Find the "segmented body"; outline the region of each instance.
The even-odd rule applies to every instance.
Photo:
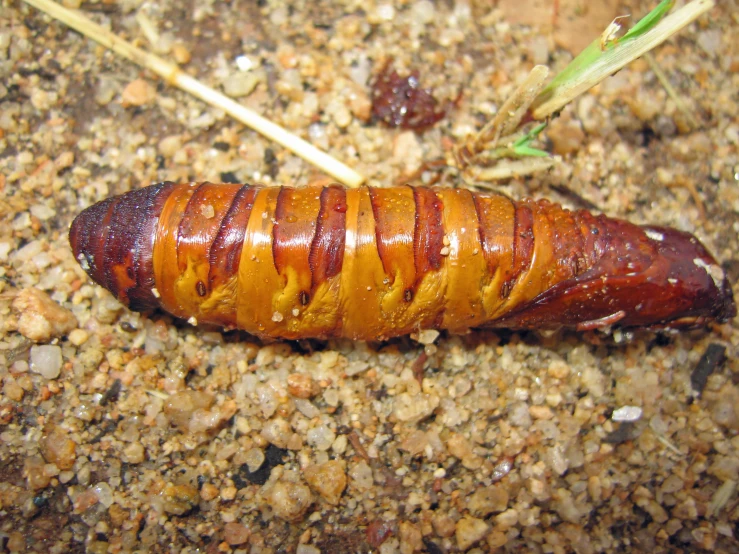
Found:
[[[621,325],[693,326],[713,319],[724,320],[736,313],[731,290],[716,262],[693,236],[667,228],[644,228],[584,211],[571,212],[547,201],[512,201],[504,196],[460,189],[409,187],[345,189],[339,186],[294,188],[239,185],[164,183],[108,199],[86,210],[74,222],[69,235],[76,257],[94,280],[114,293],[124,303],[137,311],[158,307],[194,323],[213,323],[267,337],[287,338],[334,337],[375,340],[432,328],[462,332],[482,326],[525,328],[576,326],[586,329],[617,323]]]

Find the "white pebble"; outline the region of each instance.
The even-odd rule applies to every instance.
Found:
[[[236,72],[231,75],[224,81],[223,85],[225,94],[232,97],[243,97],[249,95],[259,83],[259,77],[253,73],[249,72]]]
[[[47,221],[56,215],[56,211],[53,209],[43,204],[37,204],[30,207],[30,211],[33,216],[43,221]]]
[[[308,431],[307,436],[307,442],[313,446],[316,450],[323,451],[327,450],[330,448],[336,437],[335,433],[326,425],[320,425]]]
[[[639,420],[641,418],[643,411],[641,407],[635,406],[623,406],[613,412],[611,419],[617,422],[624,422],[628,421],[631,422]]]
[[[105,482],[98,482],[93,488],[97,496],[100,503],[107,508],[111,506],[113,502],[113,492],[109,484]]]
[[[299,544],[296,550],[296,554],[321,554],[321,551],[317,548],[313,546],[306,544]]]
[[[433,22],[436,16],[434,4],[428,0],[420,0],[420,1],[413,3],[411,7],[412,14],[417,21],[423,24],[429,24]]]
[[[48,379],[54,379],[58,377],[60,373],[63,361],[61,347],[53,345],[39,345],[31,347],[30,354],[30,367],[31,371],[39,374]]]
[[[12,244],[9,242],[0,242],[0,261],[4,262],[7,261],[8,255],[10,251],[12,248]]]

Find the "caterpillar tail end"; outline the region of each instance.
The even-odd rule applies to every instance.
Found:
[[[683,329],[698,328],[713,322],[724,323],[736,317],[737,309],[731,285],[724,271],[703,245],[691,234],[664,227],[640,227],[616,220],[609,220],[602,230],[609,240],[601,259],[585,273],[559,283],[494,322],[490,326],[526,329],[568,327],[588,330],[613,326],[628,328],[641,327],[653,329]]]

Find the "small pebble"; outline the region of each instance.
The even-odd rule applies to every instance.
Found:
[[[306,544],[299,544],[296,549],[296,554],[322,554],[321,550],[314,546]]]
[[[173,158],[178,151],[182,148],[182,135],[169,135],[160,140],[157,147],[160,154],[166,158]]]
[[[194,413],[199,410],[204,410],[210,408],[213,404],[214,400],[212,396],[204,392],[187,390],[189,391],[181,391],[169,397],[164,405],[164,413],[168,415],[171,421],[175,426],[186,429],[189,429]]]
[[[72,440],[64,429],[56,426],[42,438],[39,443],[39,448],[42,455],[47,462],[55,465],[61,470],[66,470],[72,468],[76,459],[76,443]]]
[[[555,416],[551,409],[547,406],[533,405],[529,407],[529,413],[534,419],[543,420],[550,420]]]
[[[275,418],[266,423],[262,429],[261,436],[270,443],[280,448],[286,448],[292,434],[292,430],[290,424],[282,418]]]
[[[627,421],[631,422],[639,420],[641,418],[643,411],[641,407],[635,406],[624,406],[613,411],[611,418],[614,421],[619,422],[623,422]]]
[[[585,139],[585,134],[579,122],[574,120],[568,121],[561,121],[557,118],[546,131],[548,137],[552,142],[553,149],[554,153],[563,156],[575,153],[580,149]]]
[[[28,339],[38,342],[46,342],[53,338],[61,336],[75,329],[78,325],[77,321],[72,312],[53,301],[44,291],[34,288],[28,288],[20,291],[14,300],[12,306],[14,310],[19,316],[18,325],[19,332]]]
[[[148,81],[141,79],[136,79],[128,84],[122,91],[122,95],[121,102],[124,107],[139,107],[153,102],[156,97],[156,90]]]
[[[3,387],[2,391],[5,396],[11,400],[15,402],[20,402],[23,398],[25,392],[23,389],[14,379],[6,377]]]
[[[469,516],[465,516],[457,522],[455,534],[458,548],[463,551],[465,551],[484,537],[490,527],[484,520],[475,518]]]
[[[89,333],[82,329],[74,329],[69,333],[68,338],[71,344],[78,347],[82,345],[87,341],[89,337]]]
[[[232,546],[244,544],[248,540],[250,533],[247,527],[240,523],[233,522],[225,524],[224,528],[224,539],[228,544]]]
[[[247,96],[255,89],[259,82],[259,78],[254,72],[244,72],[240,71],[232,74],[224,81],[223,85],[224,93],[228,96],[236,98]]]
[[[502,512],[506,510],[509,500],[509,495],[505,487],[498,485],[494,486],[479,488],[468,498],[467,507],[474,516],[485,517],[492,513]]]
[[[547,371],[550,376],[559,379],[566,379],[570,373],[570,369],[569,365],[565,362],[561,360],[552,360],[549,365]]]
[[[393,159],[403,164],[403,170],[407,173],[412,173],[416,171],[420,168],[423,161],[423,152],[418,135],[413,131],[408,130],[403,132],[396,136],[393,146]]]
[[[274,510],[276,515],[281,518],[288,521],[297,521],[301,520],[312,503],[313,499],[309,488],[303,484],[286,481],[277,481],[264,493],[264,497],[268,505]]]
[[[219,493],[219,489],[211,483],[207,483],[202,486],[200,493],[202,499],[206,501],[211,501],[218,497]]]
[[[197,503],[199,498],[199,494],[197,489],[191,485],[185,484],[176,485],[170,482],[165,485],[160,495],[163,500],[163,507],[166,513],[177,515],[182,515],[190,511]]]
[[[330,504],[337,505],[344,490],[346,488],[347,482],[344,463],[336,460],[335,460],[307,467],[303,472],[304,478],[313,489],[325,500]]]
[[[180,65],[184,65],[188,64],[191,60],[191,54],[185,45],[179,43],[175,43],[172,48],[172,55],[176,63]]]
[[[288,375],[287,382],[288,391],[292,396],[303,399],[307,399],[316,395],[320,392],[320,388],[311,376],[306,374],[295,374]]]
[[[93,489],[98,498],[98,502],[107,508],[111,506],[113,502],[113,491],[109,484],[105,482],[100,482],[93,486]]]
[[[229,501],[234,500],[237,494],[238,490],[233,486],[227,486],[220,489],[219,494],[221,498],[225,501]]]
[[[23,467],[23,475],[26,480],[26,484],[30,490],[38,490],[46,488],[49,484],[52,478],[44,470],[44,460],[38,456],[32,456],[25,459]]]
[[[30,370],[35,373],[39,374],[46,379],[55,379],[59,377],[63,363],[62,355],[62,351],[60,347],[55,345],[39,345],[31,347],[30,354]]]
[[[13,531],[8,534],[8,539],[6,545],[7,550],[10,552],[26,552],[26,539],[22,533],[18,531]]]
[[[307,434],[307,442],[317,450],[322,451],[328,450],[331,446],[336,438],[336,434],[331,428],[326,425],[320,425],[309,430]]]
[[[434,394],[429,394],[411,395],[407,393],[402,393],[395,398],[395,406],[394,415],[401,421],[410,423],[421,421],[432,414],[439,404],[439,397]]]
[[[141,443],[135,442],[126,446],[123,451],[123,458],[127,463],[132,464],[138,464],[144,462],[146,458],[146,453],[145,449]]]

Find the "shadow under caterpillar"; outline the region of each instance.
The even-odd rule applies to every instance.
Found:
[[[240,329],[258,336],[289,339],[346,337],[357,340],[381,340],[425,329],[447,329],[457,334],[479,327],[542,329],[570,326],[585,330],[615,325],[626,327],[690,328],[733,318],[737,314],[732,290],[721,268],[695,236],[669,228],[638,225],[581,210],[573,212],[544,200],[513,201],[502,195],[460,189],[411,187],[345,189],[340,186],[292,188],[244,185],[162,183],[104,200],[83,211],[72,223],[69,238],[76,258],[94,281],[111,291],[122,303],[139,312],[159,308],[194,324],[205,323]]]

